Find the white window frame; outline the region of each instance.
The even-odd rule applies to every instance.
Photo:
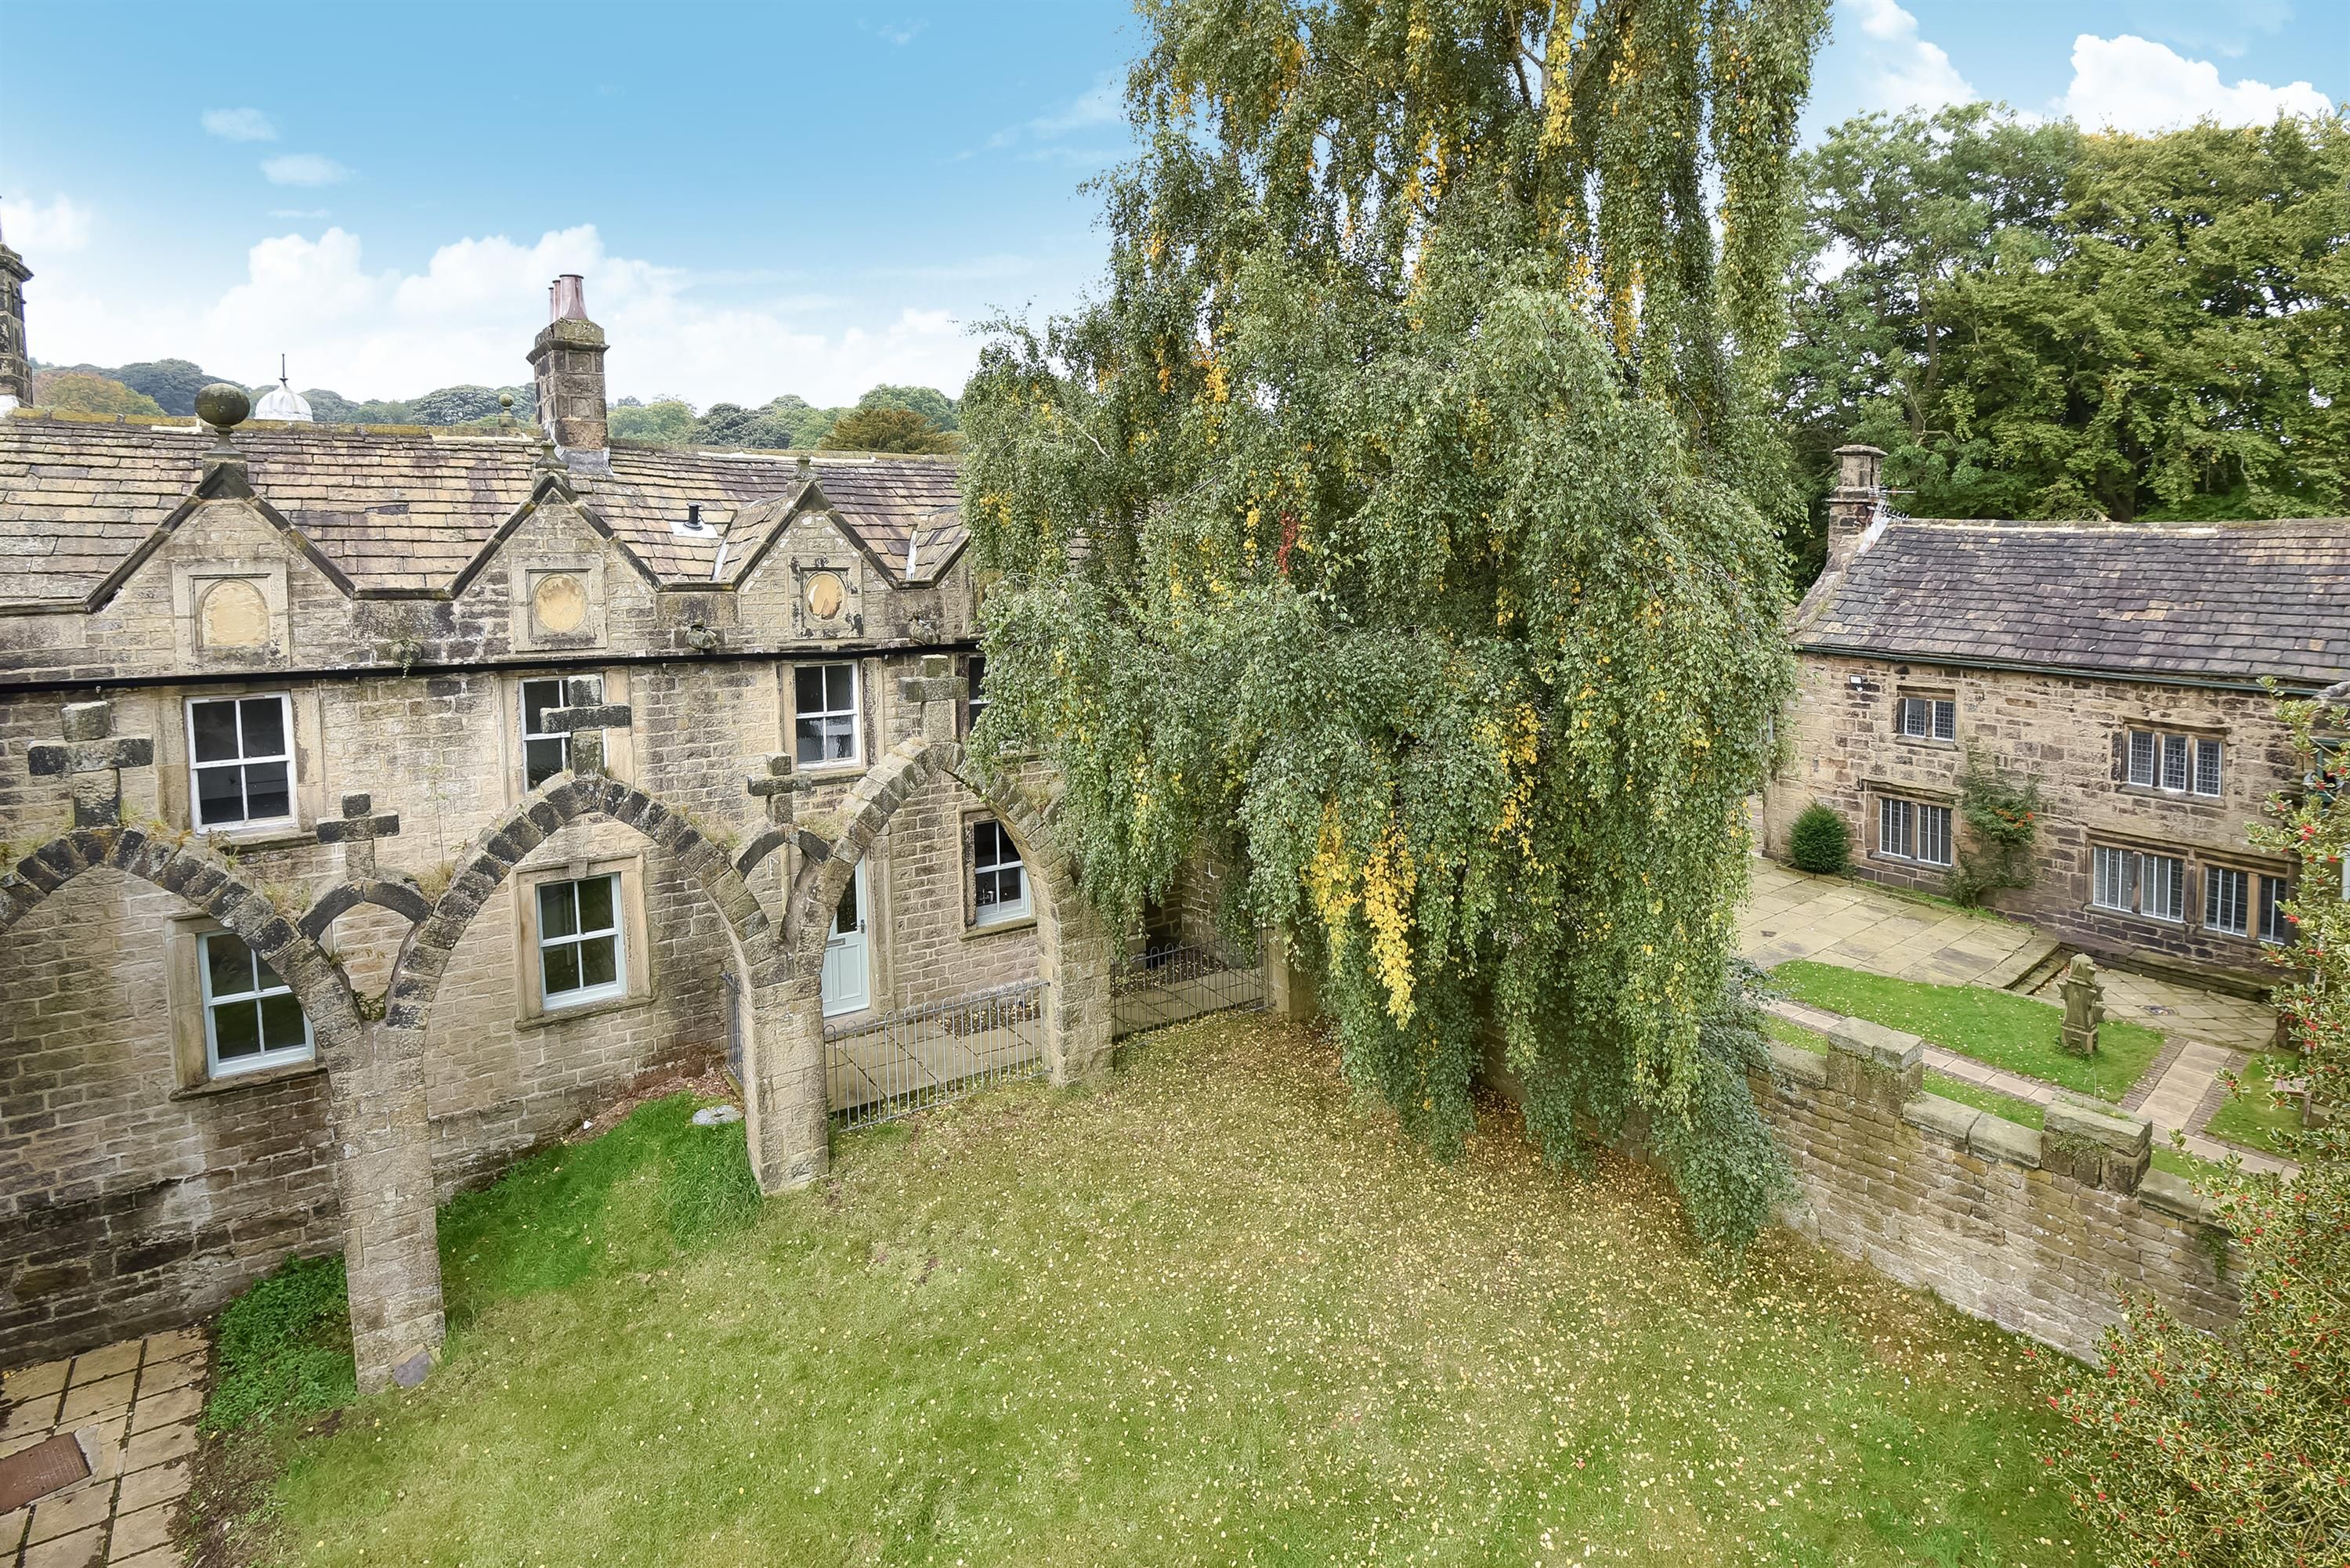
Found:
[[[2092,845],[2092,907],[2101,911],[2130,915],[2171,926],[2182,926],[2187,922],[2188,901],[2186,894],[2188,866],[2186,857],[2107,845]],[[2151,907],[2157,898],[2167,891],[2173,909],[2162,910]],[[2116,877],[2121,881],[2119,903],[2110,899]]]
[[[536,960],[538,965],[538,998],[541,1008],[547,1012],[560,1012],[628,995],[629,977],[625,898],[627,890],[619,871],[603,871],[575,878],[557,877],[540,880],[530,889],[536,913]],[[605,936],[612,940],[612,981],[556,992],[549,986],[546,964],[550,949],[567,947],[577,949]],[[551,936],[546,932],[546,897],[552,888],[569,890],[577,927],[578,888],[587,882],[606,881],[610,890],[610,925]]]
[[[1898,730],[1904,737],[1948,742],[1956,740],[1955,700],[1949,698],[1903,696],[1898,700]]]
[[[265,691],[225,696],[190,697],[184,706],[187,751],[190,822],[200,831],[242,832],[284,826],[296,823],[299,811],[298,784],[293,706],[289,691]],[[241,802],[248,799],[244,770],[254,765],[279,763],[285,766],[287,809],[284,815],[268,817],[241,816],[232,820],[209,821],[203,815],[203,774],[235,769],[239,775]],[[224,702],[233,706],[236,713],[238,755],[234,759],[198,762],[195,709],[202,705]],[[273,753],[246,753],[244,749],[244,703],[271,700],[278,703],[285,751]]]
[[[2291,924],[2282,912],[2282,907],[2291,897],[2290,882],[2286,877],[2263,872],[2256,875],[2255,887],[2257,929],[2254,933],[2258,940],[2270,945],[2290,945],[2293,939]]]
[[[1950,806],[1888,794],[1879,795],[1879,824],[1877,853],[1880,857],[1938,868],[1946,868],[1951,865],[1952,819]]]
[[[2252,933],[2254,918],[2252,904],[2258,890],[2256,874],[2235,867],[2207,864],[2201,868],[2205,897],[2203,902],[2203,925],[2206,929],[2240,937],[2248,937]],[[2231,911],[2235,920],[2231,925],[2226,918]]]
[[[2092,846],[2092,907],[2108,911],[2132,914],[2136,913],[2138,852],[2116,846],[2098,845]]]
[[[2194,740],[2192,768],[2192,794],[2216,799],[2224,792],[2224,742],[2208,737],[2199,737]],[[2205,788],[2207,760],[2209,787]]]
[[[972,924],[976,928],[1003,925],[1030,918],[1032,913],[1031,877],[1016,841],[996,818],[982,817],[973,822],[971,871],[973,916]],[[991,904],[978,898],[983,877],[993,877],[999,898]],[[1019,891],[1015,899],[1004,900],[1001,896],[1003,878],[1008,875],[1018,877]],[[994,854],[991,858],[985,840],[994,838]]]
[[[569,733],[533,729],[530,706],[530,688],[541,685],[552,685],[556,688],[556,701],[546,706],[559,707],[567,705],[567,680],[594,681],[597,702],[602,702],[603,680],[600,673],[577,676],[536,676],[524,678],[516,682],[518,724],[523,744],[523,783],[525,790],[535,789],[546,780],[532,781],[531,747],[553,744],[560,764],[547,777],[569,769],[571,754]]]
[[[260,976],[266,964],[242,939],[231,931],[207,931],[197,938],[196,958],[200,1006],[202,1010],[206,1075],[211,1078],[229,1078],[279,1066],[312,1061],[315,1057],[315,1037],[305,1010],[294,1000],[304,1030],[301,1044],[271,1049],[265,1044],[261,1052],[225,1060],[220,1054],[215,1009],[231,1006],[252,1006],[256,1012],[256,1037],[261,1028],[260,1009],[269,998],[293,995],[291,989],[273,970],[269,976],[274,984],[265,983]],[[253,990],[222,994],[213,992],[211,944],[224,937],[244,948],[254,975]]]
[[[2169,795],[2217,799],[2224,791],[2224,742],[2215,738],[2146,728],[2129,728],[2126,732],[2125,782],[2130,785]]]
[[[796,766],[801,770],[846,769],[863,765],[861,709],[861,670],[858,660],[827,660],[795,664],[793,668],[793,701],[794,712],[793,753]],[[827,707],[811,710],[801,704],[799,678],[802,671],[824,671],[842,668],[849,671],[849,694],[846,709]],[[846,719],[851,752],[847,757],[819,757],[812,762],[802,755],[803,726],[813,720],[819,723]],[[821,729],[818,737],[819,752],[825,736]],[[828,688],[828,679],[819,682]]]

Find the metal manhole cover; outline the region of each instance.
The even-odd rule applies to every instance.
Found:
[[[70,1433],[57,1436],[31,1448],[0,1459],[0,1516],[88,1477],[91,1472],[78,1440]]]

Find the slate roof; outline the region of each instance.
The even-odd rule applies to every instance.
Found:
[[[2004,524],[1896,520],[1854,559],[1839,582],[1825,579],[1803,611],[1793,639],[1802,649],[2062,669],[2109,674],[2245,680],[2271,675],[2293,684],[2323,684],[2350,675],[2350,520],[2328,520],[2199,525]]]
[[[255,494],[281,514],[364,593],[445,591],[536,489],[540,450],[536,431],[247,424],[234,432]],[[952,460],[844,454],[801,454],[614,449],[608,473],[571,472],[570,484],[659,580],[671,584],[709,583],[725,548],[722,580],[733,581],[768,532],[786,519],[812,477],[847,530],[902,585],[910,535],[922,539],[911,581],[931,582],[964,545]],[[21,410],[0,420],[0,603],[84,600],[193,493],[212,437],[192,423],[90,421]],[[678,534],[690,504],[700,504],[706,535]]]

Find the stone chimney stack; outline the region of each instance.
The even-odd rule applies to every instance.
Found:
[[[534,370],[539,421],[570,467],[599,469],[608,464],[608,438],[604,358],[608,347],[603,330],[586,317],[583,279],[577,275],[564,275],[550,286],[550,323],[536,337],[527,358]]]
[[[0,239],[0,412],[30,402],[32,394],[22,286],[32,275],[18,254]]]
[[[1827,497],[1828,515],[1826,570],[1838,571],[1848,566],[1859,551],[1864,532],[1877,520],[1882,509],[1881,465],[1886,454],[1879,449],[1866,444],[1851,444],[1835,450],[1839,467],[1837,486]]]

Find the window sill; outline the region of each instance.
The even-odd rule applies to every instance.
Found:
[[[962,929],[962,938],[966,940],[1017,931],[1033,930],[1038,924],[1036,917],[1032,914],[1013,919],[986,923],[969,923]]]
[[[2171,790],[2157,786],[2125,783],[2117,786],[2117,793],[2125,797],[2222,809],[2225,805],[2225,795],[2203,794],[2186,790]]]
[[[1879,851],[1871,853],[1869,858],[1885,864],[1935,873],[1945,873],[1953,868],[1950,863],[1936,863]]]
[[[2151,915],[2139,910],[2126,909],[2092,904],[2085,908],[2087,914],[2121,918],[2159,928],[2166,930],[2183,933],[2189,929],[2188,922],[2183,919]]]
[[[195,830],[198,837],[221,843],[235,853],[263,852],[316,846],[315,834],[296,824],[285,823],[248,830],[227,827],[200,828]]]
[[[246,1088],[279,1084],[323,1073],[326,1064],[315,1056],[307,1060],[284,1064],[246,1072],[213,1076],[174,1090],[168,1097],[174,1102],[203,1098]]]
[[[862,762],[837,762],[819,764],[795,764],[796,777],[819,784],[852,780],[868,772],[868,764]]]
[[[1917,745],[1955,752],[1960,748],[1960,742],[1955,737],[1947,739],[1937,737],[1920,736],[1897,732],[1894,738],[1898,741]]]
[[[649,1006],[658,999],[658,992],[650,990],[642,993],[618,996],[573,1006],[550,1008],[519,1017],[514,1023],[517,1029],[533,1030],[585,1018],[597,1017]]]

